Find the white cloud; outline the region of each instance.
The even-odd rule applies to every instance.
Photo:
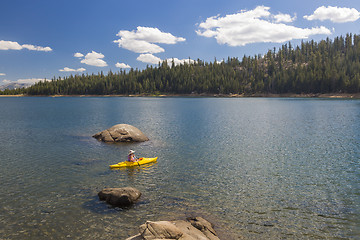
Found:
[[[19,79],[15,81],[7,80],[7,79],[0,81],[0,85],[3,86],[12,85],[16,86],[17,85],[15,84],[20,84],[23,86],[17,86],[20,87],[34,85],[36,83],[40,81],[49,81],[49,80],[41,78],[31,78],[27,79]],[[18,87],[14,87],[16,88]]]
[[[65,69],[59,69],[59,71],[64,72],[82,72],[87,70],[84,68],[73,69],[66,67],[63,68]]]
[[[140,54],[140,55],[137,59],[137,60],[142,62],[154,64],[158,64],[158,63],[163,61],[160,58],[148,53],[144,54]]]
[[[168,57],[167,62],[170,67],[172,65],[172,61],[174,61],[175,66],[182,64],[193,64],[195,61],[191,59],[183,59],[173,58],[169,58]]]
[[[46,52],[51,51],[53,50],[49,47],[43,47],[26,44],[23,44],[22,47],[27,49],[29,50],[40,51],[44,51]]]
[[[290,17],[292,16],[288,14],[284,14],[280,13],[281,14],[278,14],[274,16],[276,24],[277,23],[283,22],[288,23],[292,22],[296,20],[296,14],[294,17]]]
[[[5,76],[7,74],[3,73],[0,73],[0,76]]]
[[[120,31],[117,35],[118,36],[125,39],[138,40],[143,40],[147,42],[159,43],[170,44],[176,44],[176,43],[181,41],[185,41],[185,38],[180,37],[176,37],[169,33],[161,32],[158,28],[144,27],[138,26],[136,31],[130,31],[124,30]]]
[[[158,53],[166,51],[161,47],[154,43],[167,44],[175,44],[186,40],[185,38],[179,37],[174,36],[170,33],[161,32],[158,28],[144,27],[138,26],[137,29],[132,31],[122,30],[116,35],[121,38],[113,42],[118,43],[119,47],[138,53]]]
[[[164,52],[165,50],[159,46],[155,44],[147,42],[143,40],[138,40],[124,39],[120,39],[113,42],[117,42],[119,45],[119,47],[121,47],[136,53],[157,53]]]
[[[0,40],[0,50],[21,50],[23,48],[20,44],[16,42]]]
[[[82,63],[93,66],[102,67],[108,66],[106,62],[103,60],[101,59],[105,57],[103,54],[92,51],[91,53],[87,53],[85,57],[81,62]]]
[[[5,79],[1,81],[3,83],[0,85],[4,85],[10,83],[11,83],[11,81],[6,79]]]
[[[336,23],[353,22],[359,19],[360,17],[360,12],[358,11],[354,8],[346,8],[327,6],[329,7],[322,6],[318,8],[317,8],[312,15],[308,16],[304,16],[305,19],[310,20],[319,20],[323,21],[325,20],[329,20]]]
[[[77,52],[77,53],[74,54],[74,57],[80,58],[84,56],[82,53]]]
[[[39,78],[30,78],[28,79],[19,79],[16,81],[14,82],[18,83],[33,84],[34,84],[40,81],[48,81],[47,79]]]
[[[8,41],[0,40],[0,50],[17,50],[26,49],[36,51],[43,51],[48,52],[53,50],[49,47],[44,47],[27,44],[20,45],[19,43],[11,41]]]
[[[309,29],[307,28],[300,28],[280,23],[271,23],[270,18],[275,16],[270,13],[270,7],[259,6],[254,9],[247,11],[242,11],[236,14],[227,15],[224,17],[217,16],[209,17],[206,21],[199,24],[199,28],[196,32],[198,35],[206,37],[214,37],[219,44],[226,44],[230,46],[243,46],[250,43],[263,42],[274,42],[279,43],[292,40],[293,39],[305,39],[312,35],[319,34],[331,34],[330,30],[323,26]]]
[[[118,62],[114,65],[119,68],[124,68],[122,69],[127,68],[131,68],[131,66],[127,64],[123,63],[120,63]]]
[[[139,61],[152,64],[158,64],[159,62],[161,63],[165,60],[160,59],[160,58],[155,56],[151,54],[140,54],[140,56],[136,59]],[[195,62],[194,60],[190,59],[184,59],[172,58],[168,58],[166,59],[168,66],[172,67],[172,62],[174,61],[175,66],[182,64],[191,64]]]

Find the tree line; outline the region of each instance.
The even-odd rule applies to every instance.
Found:
[[[144,70],[134,69],[106,73],[73,75],[62,78],[54,78],[49,81],[41,81],[28,88],[1,91],[0,94],[54,95],[91,95],[134,94],[189,94],[193,93],[224,94],[244,94],[267,93],[279,94],[284,93],[360,93],[360,35],[347,34],[344,38],[342,35],[331,40],[328,38],[319,42],[311,41],[303,42],[294,48],[290,42],[277,49],[271,49],[264,55],[244,56],[240,59],[236,57],[229,58],[220,62],[215,59],[213,62],[206,62],[199,59],[195,61],[185,61],[184,64],[177,65],[172,61],[164,61],[155,66],[147,66]]]

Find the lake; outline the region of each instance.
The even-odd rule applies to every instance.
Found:
[[[268,98],[221,98],[69,97],[28,97],[14,98],[2,97],[0,101],[0,239],[124,239],[137,233],[138,226],[149,220],[171,220],[184,219],[188,216],[202,216],[215,224],[215,228],[223,239],[238,239],[242,236],[246,239],[360,239],[360,100]],[[151,139],[147,142],[131,144],[104,144],[90,136],[119,123],[135,125]],[[98,200],[97,193],[105,187],[121,187],[130,186],[139,189],[143,195],[137,204],[127,209],[113,208]],[[134,168],[113,170],[109,169],[109,165],[125,160],[129,149],[134,149],[139,157],[159,157],[157,164]]]

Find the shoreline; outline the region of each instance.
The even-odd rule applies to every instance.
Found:
[[[22,94],[16,95],[0,95],[0,97],[198,97],[221,98],[320,98],[343,99],[360,99],[360,93],[352,93],[354,94],[346,93],[333,93],[319,94],[321,93],[313,94],[296,94],[292,93],[280,94],[266,94],[262,93],[250,94],[206,94],[201,94],[125,94],[103,95],[26,95]]]

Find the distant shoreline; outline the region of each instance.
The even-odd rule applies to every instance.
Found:
[[[325,98],[346,99],[360,99],[360,93],[356,93],[352,94],[348,93],[338,93],[316,94],[295,94],[291,93],[281,94],[268,94],[258,93],[256,94],[132,94],[126,95],[128,94],[106,95],[26,95],[22,94],[16,95],[0,95],[0,97],[201,97],[224,98]]]

